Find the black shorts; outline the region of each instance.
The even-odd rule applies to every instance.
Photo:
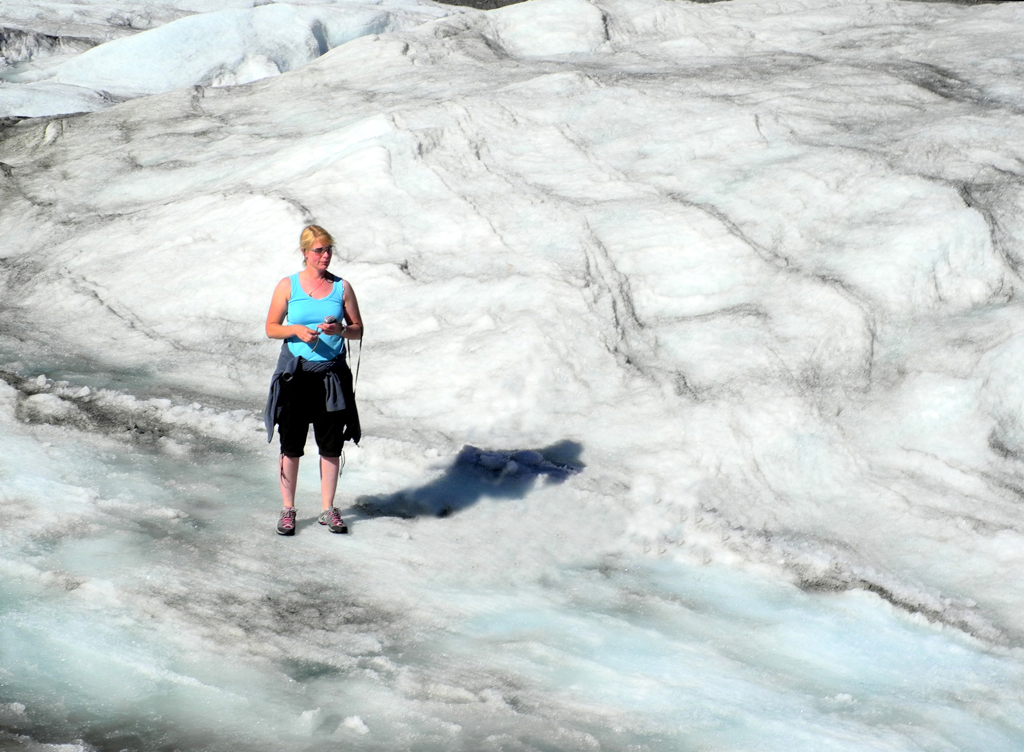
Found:
[[[345,438],[346,411],[327,412],[326,407],[326,393],[323,374],[305,372],[298,370],[290,381],[281,381],[281,390],[279,398],[280,407],[278,429],[282,455],[292,458],[303,457],[310,422],[314,428],[314,435],[321,457],[339,458]]]

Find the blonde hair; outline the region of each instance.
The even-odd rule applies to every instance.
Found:
[[[334,245],[334,240],[330,233],[320,226],[316,225],[309,225],[304,228],[300,235],[300,250],[305,261],[305,253],[310,249],[316,240],[326,240],[330,245]]]

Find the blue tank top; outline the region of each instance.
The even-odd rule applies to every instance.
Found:
[[[290,325],[299,324],[315,330],[327,316],[335,316],[340,324],[344,320],[343,310],[344,280],[336,277],[329,295],[320,299],[311,298],[302,288],[298,278],[298,273],[290,276],[291,288],[287,312],[287,318]],[[321,335],[314,348],[303,342],[297,337],[291,337],[286,340],[289,350],[296,356],[309,361],[325,361],[332,360],[344,352],[344,339],[339,335]]]

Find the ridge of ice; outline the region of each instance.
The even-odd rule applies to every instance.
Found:
[[[456,11],[430,3],[396,0],[391,2],[341,3],[333,5],[311,5],[274,3],[187,15],[164,24],[96,44],[67,42],[26,31],[11,31],[27,41],[20,47],[12,46],[7,65],[56,49],[65,54],[33,64],[15,65],[6,71],[0,66],[0,116],[34,117],[97,110],[114,102],[191,86],[223,86],[244,84],[297,68],[342,44],[360,36],[403,30]]]

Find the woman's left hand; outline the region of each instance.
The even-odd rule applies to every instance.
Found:
[[[339,322],[326,324],[321,324],[317,329],[324,335],[332,336],[341,335],[345,326]]]

